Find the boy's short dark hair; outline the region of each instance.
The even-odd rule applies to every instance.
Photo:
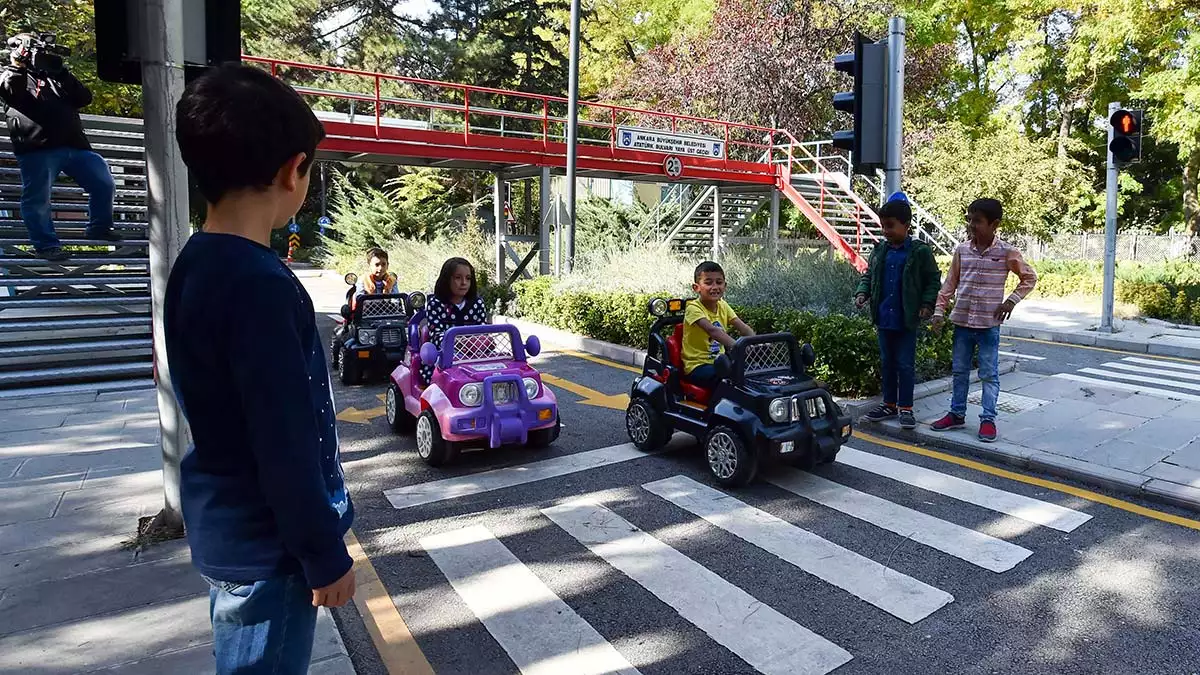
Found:
[[[973,201],[968,207],[967,214],[977,213],[985,217],[990,222],[994,222],[1002,220],[1003,214],[1003,208],[1000,201],[992,198],[980,198]]]
[[[190,83],[178,103],[176,137],[184,160],[205,199],[210,203],[217,203],[228,193],[246,188],[263,189],[271,185],[280,168],[295,155],[303,153],[307,156],[300,167],[301,174],[307,172],[314,158],[316,147],[325,136],[324,128],[308,106],[295,90],[259,68],[237,64],[228,64],[213,69]]]
[[[897,200],[886,202],[878,211],[878,216],[881,220],[885,218],[893,218],[907,225],[911,224],[912,214],[911,206],[907,201]]]
[[[724,276],[724,270],[719,264],[713,261],[704,261],[695,268],[694,277],[694,282],[698,283],[704,273],[719,273]]]
[[[368,262],[374,258],[378,258],[386,262],[389,260],[387,252],[381,248],[378,247],[374,247],[367,250],[366,255],[366,259]]]

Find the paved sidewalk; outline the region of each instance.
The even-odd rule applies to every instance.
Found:
[[[1019,303],[1011,319],[1002,326],[1002,333],[1009,336],[1031,338],[1077,345],[1094,346],[1167,356],[1190,358],[1200,358],[1200,327],[1179,325],[1155,319],[1114,319],[1115,332],[1108,334],[1097,332],[1100,321],[1100,299],[1039,299],[1035,298]]]
[[[93,392],[41,398],[0,398],[0,672],[39,675],[104,672],[128,675],[171,673],[204,674],[213,672],[207,586],[191,565],[187,544],[181,540],[155,545],[138,556],[119,547],[132,536],[140,516],[155,514],[162,507],[161,466],[156,400],[153,389],[99,394]],[[346,675],[355,672],[329,612],[321,610],[310,673]]]
[[[1137,392],[1137,387],[1113,388],[1070,380],[1063,376],[1016,372],[1001,376],[1002,391],[998,407],[999,441],[989,444],[977,440],[981,390],[977,384],[970,389],[966,429],[937,433],[927,426],[947,412],[949,395],[928,396],[917,401],[913,410],[920,424],[915,431],[902,431],[894,420],[883,424],[890,435],[969,452],[1130,493],[1137,494],[1200,510],[1200,409],[1195,403]]]

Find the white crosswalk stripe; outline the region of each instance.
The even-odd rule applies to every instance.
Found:
[[[825,506],[872,524],[994,572],[1006,572],[1033,553],[1022,547],[926,514],[812,474],[785,467],[781,467],[764,478],[775,485]]]
[[[541,510],[544,514],[593,553],[646,589],[708,635],[762,673],[769,675],[823,675],[850,661],[852,654],[792,620],[688,557],[641,530],[600,504],[583,499]]]
[[[524,675],[559,675],[564,672],[585,675],[635,675],[639,673],[608,641],[564,602],[483,526],[477,525],[426,537],[421,540],[422,545],[459,595],[506,652]]]
[[[1173,361],[1151,359],[1139,357],[1127,357],[1117,361],[1107,362],[1099,366],[1082,368],[1073,373],[1059,373],[1052,376],[1058,379],[1071,381],[1096,387],[1106,387],[1114,390],[1187,401],[1200,401],[1200,370],[1200,366]]]
[[[1078,375],[1071,373],[1061,373],[1051,376],[1058,379],[1067,380],[1098,387],[1105,387],[1118,390],[1186,401],[1200,401],[1200,395],[1198,395],[1165,389],[1103,379],[1096,377],[1090,377]]]
[[[909,623],[915,623],[954,600],[952,595],[887,567],[734,498],[683,476],[675,477],[642,485],[645,489],[819,578]]]
[[[1039,500],[1008,492],[925,468],[844,446],[839,452],[837,462],[940,494],[1065,532],[1070,532],[1089,520],[1091,515]]]
[[[1164,360],[1155,360],[1138,357],[1128,357],[1123,359],[1123,361],[1161,368],[1168,368],[1200,373],[1200,365],[1196,365],[1188,364],[1176,361]]]
[[[1200,391],[1200,384],[1181,382],[1138,374],[1110,371],[1094,368],[1081,368],[1078,372],[1089,375],[1120,379],[1135,382],[1142,382],[1163,387],[1179,388],[1191,391]]]
[[[538,512],[584,546],[602,563],[614,568],[759,672],[823,675],[852,660],[852,653],[803,625],[804,617],[790,617],[756,598],[753,587],[741,588],[604,506],[614,493],[562,494],[561,501]],[[523,673],[638,673],[634,666],[602,634],[559,597],[482,524],[466,525],[456,518],[445,521],[453,529],[424,536],[420,542],[452,588]],[[953,594],[847,548],[719,490],[682,475],[644,483],[636,494],[677,507],[690,515],[672,525],[686,525],[693,516],[740,539],[738,546],[753,546],[846,593],[845,602],[863,601],[909,624],[920,622],[955,601]],[[840,512],[928,547],[928,555],[950,555],[997,574],[1008,571],[1032,554],[1029,549],[811,473],[780,467],[764,473],[762,479],[816,504],[813,508]],[[854,470],[937,494],[1063,532],[1073,532],[1091,518],[1089,514],[869,452],[843,446],[837,463]],[[465,497],[647,457],[627,444],[387,491],[388,498],[398,510]],[[614,489],[625,494],[638,483]]]
[[[1183,380],[1194,381],[1200,381],[1200,373],[1155,367],[1147,367],[1143,365],[1121,362],[1109,362],[1102,365],[1102,368],[1110,369],[1170,378],[1179,378]]]

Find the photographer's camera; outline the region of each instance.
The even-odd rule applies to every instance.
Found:
[[[52,33],[24,33],[8,38],[7,45],[17,64],[34,71],[56,72],[62,70],[64,63],[63,59],[71,54],[68,47],[56,44],[56,36]]]

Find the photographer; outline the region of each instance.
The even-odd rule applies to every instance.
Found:
[[[61,56],[66,50],[53,44],[53,35],[23,33],[8,39],[11,64],[0,71],[0,99],[7,105],[6,120],[22,179],[21,213],[38,257],[53,261],[63,260],[70,256],[62,249],[51,218],[51,189],[60,172],[72,177],[88,194],[88,223],[85,238],[103,241],[120,241],[113,228],[114,183],[106,161],[92,150],[84,132],[78,110],[92,102],[91,92],[64,67]]]

